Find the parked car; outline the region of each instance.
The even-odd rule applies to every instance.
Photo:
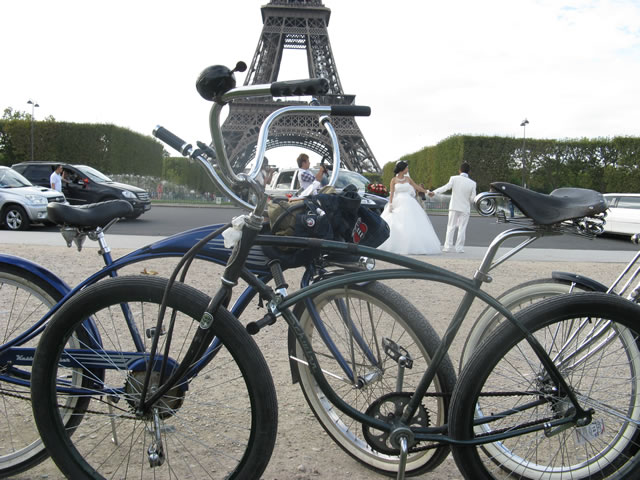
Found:
[[[338,192],[348,185],[352,184],[357,187],[360,195],[362,197],[361,204],[368,207],[380,214],[388,202],[386,198],[367,192],[366,188],[370,181],[360,173],[344,169],[340,169],[335,187]],[[270,184],[266,186],[265,190],[268,195],[273,196],[288,196],[295,195],[301,189],[298,177],[299,168],[283,169],[273,174]],[[312,167],[311,171],[315,174],[319,170]],[[328,180],[325,175],[326,182]]]
[[[634,193],[610,193],[603,195],[609,206],[604,227],[604,232],[614,234],[632,235],[640,232],[640,194]]]
[[[18,172],[6,166],[0,166],[0,224],[11,230],[27,230],[32,223],[45,223],[47,219],[47,205],[51,202],[66,203],[64,195],[50,188],[35,186]]]
[[[109,177],[92,167],[84,165],[77,165],[63,164],[63,177],[68,179],[69,183],[64,182],[62,191],[70,204],[81,205],[116,199],[124,199],[131,203],[134,212],[128,218],[136,218],[151,208],[150,194],[138,187],[112,181]],[[58,162],[21,162],[11,167],[19,172],[35,185],[45,186],[49,187],[50,176]]]

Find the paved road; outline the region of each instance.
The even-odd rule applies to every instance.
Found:
[[[154,205],[152,209],[138,219],[130,221],[122,221],[114,225],[109,231],[109,235],[166,236],[203,225],[227,222],[237,215],[241,214],[242,210],[237,208],[207,207],[200,208],[186,207],[162,206]],[[617,250],[630,251],[637,250],[637,246],[631,244],[626,238],[606,236],[592,240],[573,235],[563,235],[543,238],[533,243],[530,248],[582,250]],[[494,218],[478,217],[473,216],[470,221],[467,231],[467,246],[486,247],[498,233],[512,227],[512,224],[497,224]],[[447,215],[429,215],[439,238],[443,241],[445,236]],[[57,232],[55,225],[48,227],[34,227],[34,231]],[[513,246],[517,244],[517,240],[510,240],[504,246]]]

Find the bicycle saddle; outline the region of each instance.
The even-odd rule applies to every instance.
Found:
[[[606,211],[608,207],[602,194],[593,190],[578,188],[560,188],[553,191],[549,194],[541,194],[516,185],[504,182],[492,182],[491,188],[510,198],[515,206],[536,223],[542,225],[550,225],[577,218],[593,216]]]
[[[48,220],[57,224],[81,228],[92,227],[90,228],[103,227],[113,219],[129,215],[133,212],[133,208],[130,203],[124,200],[111,200],[92,204],[77,206],[67,205],[59,203],[50,203],[47,207]]]

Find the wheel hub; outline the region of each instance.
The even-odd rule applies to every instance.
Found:
[[[173,387],[156,402],[155,406],[161,419],[165,419],[171,417],[182,406],[184,398],[184,391],[177,387]],[[125,386],[126,399],[133,412],[137,412],[140,394],[146,373],[145,371],[137,371],[129,373]],[[149,392],[154,392],[159,383],[160,377],[160,372],[152,371],[149,386]]]

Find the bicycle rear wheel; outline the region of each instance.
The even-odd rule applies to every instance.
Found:
[[[506,322],[494,332],[472,357],[462,373],[453,396],[450,418],[451,433],[457,440],[474,440],[493,433],[521,431],[521,435],[480,446],[453,446],[453,454],[460,471],[469,478],[575,479],[638,478],[640,467],[640,428],[640,351],[638,347],[640,307],[617,296],[598,293],[578,293],[547,299],[516,315],[539,342],[557,367],[583,409],[593,411],[590,423],[577,427],[575,421],[554,427],[553,422],[573,418],[574,408],[567,395],[559,390],[518,328]]]
[[[504,305],[506,309],[514,313],[542,300],[553,296],[587,291],[584,286],[550,278],[545,279],[539,279],[523,283],[511,288],[496,298]],[[475,321],[465,342],[460,362],[460,370],[462,369],[475,350],[505,318],[492,307],[487,307]]]
[[[0,381],[0,469],[0,477],[14,475],[30,468],[47,458],[47,453],[38,433],[32,414],[30,394],[30,383],[31,365],[11,365],[9,360],[2,360],[0,367],[3,377],[7,381]],[[19,269],[3,264],[0,268],[0,345],[5,345],[32,326],[50,310],[62,296],[58,291],[41,278]],[[19,345],[24,348],[36,348],[37,338]]]
[[[312,298],[320,322],[314,322],[312,311],[299,304],[294,311],[310,341],[322,369],[333,390],[350,405],[364,413],[371,408],[385,409],[385,404],[401,405],[409,396],[396,395],[399,364],[388,353],[404,350],[413,362],[412,368],[404,370],[402,392],[413,392],[440,342],[440,338],[422,315],[413,305],[392,289],[378,282],[329,290]],[[395,475],[398,469],[399,457],[387,439],[379,438],[381,450],[372,448],[363,431],[362,425],[335,408],[320,389],[307,366],[299,361],[305,359],[300,345],[296,342],[292,373],[299,382],[308,404],[325,430],[342,449],[365,466],[384,474]],[[456,375],[449,358],[445,356],[430,390],[423,400],[423,423],[434,426],[446,423],[450,397],[446,394],[453,391]],[[406,474],[414,475],[431,470],[441,463],[448,454],[448,446],[430,446],[434,448],[409,453]],[[326,330],[354,376],[349,378],[323,340],[321,329]]]
[[[270,372],[256,344],[232,315],[225,311],[216,314],[212,327],[219,342],[204,355],[183,380],[167,392],[149,412],[139,413],[136,407],[149,359],[148,353],[166,283],[164,279],[145,277],[120,277],[99,282],[71,299],[50,322],[38,346],[33,368],[33,407],[38,429],[57,466],[69,478],[258,478],[267,466],[275,441],[277,425],[277,402]],[[207,296],[185,285],[175,284],[168,297],[168,307],[157,353],[162,356],[168,344],[170,349],[166,368],[167,374],[182,360],[209,300]],[[83,397],[91,400],[78,425],[71,429],[65,428],[59,417],[66,412],[62,406],[68,397]],[[75,350],[69,349],[66,338],[88,317],[95,326],[90,342]],[[79,372],[93,384],[91,388],[69,388],[68,377]],[[156,359],[150,381],[150,391],[162,382],[162,362]],[[134,347],[131,331],[140,332],[142,346]],[[123,313],[127,307],[135,324],[128,326]],[[172,314],[176,315],[175,329],[171,330],[167,322]]]

